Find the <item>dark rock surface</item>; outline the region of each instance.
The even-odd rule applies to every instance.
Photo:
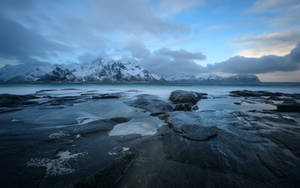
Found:
[[[171,104],[155,95],[134,95],[131,99],[129,94],[125,97],[113,94],[100,94],[95,91],[82,93],[71,96],[53,94],[53,90],[38,92],[33,97],[5,96],[12,99],[12,106],[2,108],[6,114],[0,114],[1,126],[0,138],[2,153],[2,159],[1,164],[4,170],[1,174],[0,186],[11,185],[30,187],[104,187],[270,187],[298,187],[300,182],[299,178],[300,170],[300,120],[298,108],[299,94],[276,93],[261,91],[235,91],[231,93],[234,97],[224,96],[198,101],[199,95],[189,93],[187,98],[184,90],[179,93],[185,93],[183,98],[178,95]],[[26,110],[14,111],[15,106],[26,104],[26,100],[32,100],[44,107],[64,107],[41,110],[37,105],[21,108]],[[23,167],[32,159],[36,159],[38,164],[43,164],[36,167]],[[132,130],[152,131],[155,126],[153,134],[143,135]],[[105,97],[112,100],[92,100],[93,96]],[[109,134],[118,127],[124,134]],[[201,107],[201,111],[189,111],[196,107],[195,102]],[[58,175],[53,176],[46,171],[50,169],[56,171]],[[59,174],[60,170],[67,170],[67,174]],[[201,93],[201,98],[206,96]]]
[[[121,97],[121,93],[106,93],[108,94],[104,94],[94,95],[93,94],[92,99],[113,99],[120,98]]]
[[[116,187],[119,181],[126,171],[135,157],[135,153],[131,152],[129,152],[118,158],[112,162],[104,168],[100,170],[93,175],[89,176],[91,177],[86,178],[75,185],[74,187],[79,188],[83,188],[106,187]]]
[[[196,113],[191,112],[187,112],[183,113],[184,112],[181,112],[177,113],[171,113],[169,117],[168,118],[168,123],[171,124],[174,131],[181,134],[184,138],[186,138],[190,140],[199,141],[206,141],[215,137],[218,135],[218,130],[219,129],[214,126],[206,126],[208,127],[203,126],[199,120],[199,115],[198,117]]]
[[[177,90],[176,90],[172,92],[169,98],[170,100],[171,101],[176,104],[177,103],[190,103],[195,104],[201,99],[206,98],[206,95],[208,94],[191,91]]]
[[[28,100],[38,98],[33,95],[22,95],[4,94],[0,94],[0,107],[11,107],[21,105],[26,105],[35,104],[35,102],[31,101]]]
[[[284,103],[277,105],[277,111],[282,112],[300,112],[300,103],[294,102],[295,103],[288,102],[284,102]]]
[[[281,127],[280,129],[273,127],[280,119],[280,115],[270,118],[260,113],[233,113],[229,116],[232,121],[225,121],[220,125],[218,120],[215,126],[208,126],[202,123],[206,121],[204,116],[200,116],[193,112],[173,112],[165,119],[168,125],[160,129],[160,133],[157,137],[139,144],[135,148],[138,154],[136,161],[121,180],[119,187],[138,187],[297,187],[299,182],[297,177],[300,172],[299,145],[300,131],[296,123],[284,122],[280,122]],[[293,133],[289,133],[290,129],[294,129]],[[255,128],[245,129],[246,126]],[[221,119],[217,115],[214,119]]]
[[[38,81],[49,82],[53,82],[57,81],[62,82],[72,82],[77,81],[76,75],[75,77],[72,72],[67,69],[63,69],[59,67],[56,67],[52,72],[45,75],[39,79],[38,80]]]
[[[236,91],[231,91],[230,94],[231,96],[238,97],[256,97],[269,96],[276,97],[284,95],[282,94],[284,93],[276,92],[261,91],[257,91],[243,90],[238,90]]]
[[[140,94],[142,95],[137,95],[135,99],[131,101],[126,102],[131,106],[143,109],[153,114],[158,114],[168,112],[173,110],[173,108],[169,103],[162,100],[157,97],[157,96],[145,94]]]

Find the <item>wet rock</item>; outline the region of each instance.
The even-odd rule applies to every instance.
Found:
[[[191,111],[192,109],[193,104],[189,103],[179,103],[181,104],[176,104],[176,105],[174,109],[174,111]]]
[[[93,134],[101,132],[107,132],[113,129],[113,128],[116,124],[128,122],[131,119],[119,117],[121,118],[116,118],[100,120],[93,121],[85,124],[76,126],[76,128],[72,131],[72,135],[76,135],[79,134],[85,136],[83,135]]]
[[[279,92],[274,92],[262,91],[258,91],[242,90],[238,90],[236,91],[232,91],[230,92],[230,96],[237,97],[255,97],[270,96],[270,97],[273,96],[273,97],[278,96],[276,97],[281,96],[285,95],[284,94]]]
[[[33,95],[22,95],[4,94],[0,94],[0,107],[11,107],[21,105],[25,105],[36,104],[36,102],[34,101],[30,101],[30,99],[34,99],[38,98]]]
[[[160,99],[156,96],[144,94],[136,96],[136,99],[133,100],[126,103],[129,104],[131,106],[143,109],[154,114],[159,114],[171,111],[173,110],[173,108],[169,103],[164,101]]]
[[[68,103],[70,104],[78,102],[82,102],[85,100],[80,96],[66,96],[62,97],[50,97],[51,100],[46,103],[54,106],[59,105],[65,104],[63,103]]]
[[[183,137],[189,139],[189,140],[198,141],[209,141],[209,140],[214,138],[217,137],[218,133],[218,129],[215,127],[208,127],[196,126],[198,127],[192,126],[184,126],[182,129],[182,130],[184,133],[182,135]]]
[[[277,111],[282,112],[300,112],[300,103],[295,103],[285,102],[281,104],[278,104],[277,107]]]
[[[0,109],[0,113],[5,113],[17,111],[22,110],[22,108],[15,108],[1,107]]]
[[[211,139],[216,137],[218,134],[218,128],[214,126],[204,126],[202,125],[198,115],[194,113],[190,112],[182,113],[184,112],[180,113],[173,113],[168,117],[167,122],[172,125],[171,127],[173,128],[175,132],[179,133],[185,138],[190,140],[199,141],[207,141]]]
[[[176,104],[177,103],[188,103],[195,104],[201,99],[206,98],[207,93],[201,93],[192,91],[176,90],[172,92],[169,98],[169,100]]]
[[[106,94],[101,94],[92,96],[92,99],[113,99],[120,98],[121,97],[121,93],[110,93]]]
[[[36,90],[36,94],[39,94],[53,91],[58,91],[55,89],[46,89],[37,91]]]
[[[131,152],[127,152],[123,157],[118,158],[108,165],[103,169],[97,172],[93,175],[83,180],[76,184],[75,185],[74,187],[78,188],[101,187],[116,187],[117,184],[128,168],[135,157],[135,153]]]
[[[199,109],[197,105],[193,105],[192,103],[178,103],[180,104],[176,104],[174,110],[172,111],[186,111],[197,110]]]

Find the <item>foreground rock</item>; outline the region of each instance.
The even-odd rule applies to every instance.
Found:
[[[116,99],[121,97],[121,93],[108,93],[106,94],[101,94],[92,96],[92,99]]]
[[[238,90],[236,91],[231,91],[230,94],[231,96],[238,97],[254,97],[271,96],[282,96],[283,94],[284,93],[276,92],[276,93],[265,91],[258,91],[242,90]]]
[[[242,90],[238,90],[236,91],[232,91],[230,92],[230,96],[237,97],[271,97],[268,99],[276,100],[281,99],[287,97],[289,98],[300,99],[300,94],[298,93],[291,94],[291,93],[272,92],[266,91],[258,91]]]
[[[282,112],[300,112],[300,103],[298,103],[294,102],[294,103],[289,102],[285,102],[282,104],[277,105],[277,111]]]
[[[139,144],[135,148],[137,151],[137,157],[132,166],[124,176],[118,186],[123,187],[297,187],[299,182],[298,175],[300,173],[299,144],[300,133],[296,123],[291,123],[287,121],[276,124],[281,118],[276,116],[272,117],[266,115],[249,113],[245,114],[237,113],[228,114],[226,118],[216,113],[214,118],[216,125],[206,125],[206,111],[204,114],[192,112],[173,112],[165,119],[168,126],[162,127],[160,131],[160,135],[152,139]],[[281,125],[280,129],[272,127]],[[293,129],[293,133],[289,131]]]
[[[129,152],[118,158],[105,167],[89,177],[84,179],[75,185],[74,187],[78,188],[101,187],[116,187],[121,178],[124,174],[128,168],[135,157],[135,153],[131,152]]]
[[[192,91],[176,90],[172,92],[169,98],[170,100],[171,101],[176,104],[177,103],[190,103],[195,104],[201,99],[206,98],[207,94],[205,93],[200,93]]]
[[[173,110],[173,107],[168,103],[160,99],[156,96],[152,95],[142,94],[135,97],[137,98],[133,100],[128,102],[129,105],[135,107],[143,109],[149,112],[153,115],[159,114],[171,111]]]
[[[28,100],[33,99],[38,98],[33,95],[20,95],[4,94],[0,94],[0,107],[10,107],[14,106],[23,105],[35,104],[35,102],[34,101],[30,101]]]
[[[169,100],[173,102],[175,105],[174,111],[186,111],[197,110],[198,108],[195,104],[201,99],[203,99],[207,98],[207,95],[208,94],[195,92],[193,91],[176,90],[172,92],[169,98]]]
[[[243,100],[239,102],[236,102],[233,104],[240,105],[244,102],[251,104],[254,104],[258,102],[262,104],[271,104],[277,107],[277,111],[280,112],[300,112],[300,103],[298,102],[300,98],[300,94],[298,93],[291,94],[289,93],[272,92],[264,91],[256,91],[243,90],[239,91],[234,91],[230,92],[230,96],[235,97],[242,97],[247,98],[247,100]]]

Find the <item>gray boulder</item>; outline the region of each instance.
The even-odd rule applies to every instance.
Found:
[[[176,90],[172,92],[169,98],[169,100],[173,102],[174,103],[190,103],[195,104],[201,99],[207,98],[207,94],[205,93],[201,93],[192,91]]]

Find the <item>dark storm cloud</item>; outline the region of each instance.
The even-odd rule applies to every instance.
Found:
[[[63,51],[68,50],[68,47],[48,40],[34,31],[26,28],[20,24],[10,19],[3,15],[0,18],[1,29],[0,32],[0,56],[3,58],[13,58],[21,60],[32,57],[33,56],[37,56],[42,58],[48,56],[48,53],[56,51]]]
[[[70,47],[78,53],[73,54],[75,60],[79,55],[85,52],[99,54],[99,51],[112,51],[121,46],[126,46],[128,41],[133,40],[144,40],[145,38],[152,40],[163,40],[167,38],[188,33],[191,28],[185,24],[180,24],[165,20],[158,16],[151,8],[150,1],[144,0],[129,0],[125,1],[113,0],[90,0],[86,1],[76,0],[72,1],[62,0],[43,1],[35,0],[20,1],[14,0],[4,0],[0,2],[1,20],[1,31],[1,39],[6,39],[1,45],[0,57],[4,58],[12,56],[30,56],[45,57],[49,51],[54,49],[59,52],[64,52],[64,47],[52,41],[59,41],[60,43]]]
[[[155,52],[157,54],[163,56],[165,56],[177,59],[190,60],[203,60],[207,57],[200,52],[196,53],[192,53],[182,49],[178,50],[171,50],[167,48],[163,48]]]
[[[131,41],[128,46],[124,50],[129,51],[134,58],[138,58],[139,60],[145,68],[152,72],[162,75],[181,73],[195,74],[203,72],[203,67],[197,64],[194,60],[202,60],[206,58],[201,52],[193,53],[182,49],[178,50],[172,50],[168,48],[163,48],[156,50],[152,52],[142,43],[138,41]]]
[[[142,60],[144,66],[149,70],[155,73],[163,75],[176,74],[182,73],[191,74],[197,74],[203,72],[203,67],[199,65],[195,62],[192,60],[183,58],[169,57],[166,56],[153,53],[153,54]]]
[[[300,43],[287,55],[285,56],[264,56],[260,58],[248,58],[240,56],[233,57],[226,61],[207,66],[206,68],[208,71],[215,72],[235,73],[238,74],[249,73],[253,74],[268,73],[278,71],[294,71],[300,69]]]

